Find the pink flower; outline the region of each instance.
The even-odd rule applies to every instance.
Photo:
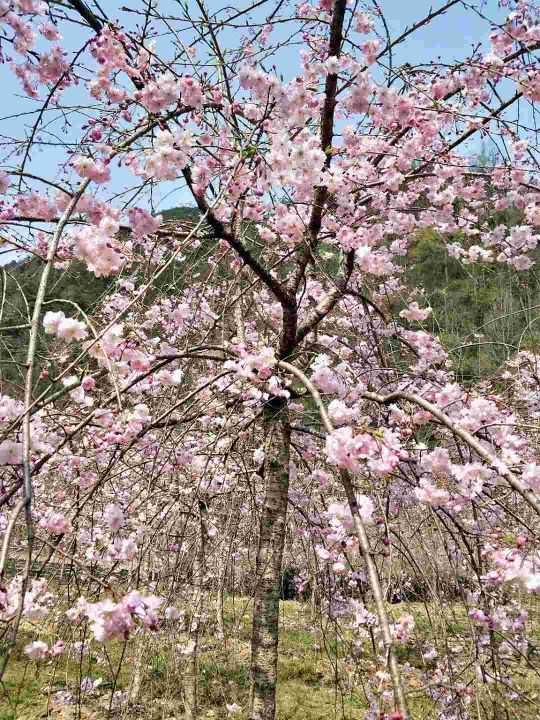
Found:
[[[43,321],[43,325],[46,333],[56,335],[61,321],[65,319],[65,315],[62,311],[56,312],[48,311],[45,315]]]
[[[163,603],[163,599],[153,595],[143,596],[137,591],[132,591],[125,596],[117,604],[109,599],[94,603],[88,603],[84,598],[80,598],[75,607],[67,611],[68,619],[73,622],[78,622],[86,616],[90,622],[90,628],[96,640],[100,642],[105,642],[115,638],[127,639],[132,631],[136,628],[136,621],[153,630],[159,628],[159,619],[156,612]]]
[[[529,488],[537,492],[540,492],[540,466],[535,463],[529,463],[524,466],[522,473],[522,478],[523,480]]]
[[[380,48],[380,41],[375,39],[364,42],[361,47],[367,65],[375,64]]]
[[[147,235],[155,233],[160,227],[162,220],[162,216],[153,216],[148,212],[141,208],[131,208],[128,213],[130,223],[132,232],[135,238],[142,238]]]
[[[315,546],[315,551],[317,555],[321,560],[325,561],[329,560],[332,556],[332,555],[327,549],[320,545],[316,545],[318,546]]]
[[[25,654],[29,656],[32,660],[42,660],[48,657],[49,653],[49,649],[47,644],[42,641],[34,641],[25,646],[24,650]]]
[[[61,535],[73,532],[73,528],[71,522],[62,513],[52,512],[38,522],[40,527],[55,535]]]
[[[326,514],[333,525],[341,526],[348,531],[353,528],[353,520],[348,503],[331,503],[328,507]],[[363,521],[371,524],[375,507],[373,501],[367,495],[358,495],[356,499],[359,514]]]
[[[177,369],[173,371],[167,370],[162,370],[155,374],[156,380],[161,384],[165,386],[177,386],[181,385],[183,380],[184,374],[181,369]]]
[[[46,3],[39,0],[16,0],[15,3],[16,9],[22,13],[27,14],[44,15],[47,11],[47,7]]]
[[[251,354],[247,353],[237,362],[230,361],[224,366],[236,370],[241,377],[252,379],[256,377],[261,380],[267,380],[271,377],[276,361],[274,348],[264,347],[257,352]]]
[[[449,493],[445,490],[437,487],[426,479],[420,479],[418,487],[414,489],[414,493],[419,501],[430,505],[433,507],[440,507],[446,505],[450,498]]]
[[[49,41],[56,41],[61,39],[62,37],[53,23],[49,22],[43,22],[38,28],[39,32]]]
[[[85,324],[72,318],[66,318],[59,323],[57,334],[58,337],[69,342],[73,340],[81,340],[85,339],[88,333]]]
[[[421,465],[422,469],[428,472],[430,472],[436,475],[446,475],[450,473],[451,466],[449,454],[445,448],[436,448],[436,449],[422,456]]]
[[[340,425],[352,422],[357,417],[358,413],[357,408],[349,408],[343,401],[335,399],[330,402],[327,409],[330,419],[336,424]]]
[[[61,47],[55,47],[48,53],[43,53],[35,70],[37,78],[41,83],[58,83],[63,77],[67,78],[70,68],[69,64],[66,61],[63,53]]]
[[[190,76],[180,78],[179,83],[181,94],[181,99],[184,105],[190,106],[197,109],[202,105],[203,99],[202,88],[199,82]]]
[[[115,504],[110,504],[106,506],[103,515],[103,520],[110,529],[115,532],[119,530],[123,526],[125,521],[125,517],[121,507]]]
[[[171,315],[172,320],[175,322],[179,329],[181,329],[189,318],[192,313],[190,308],[187,303],[180,303],[173,311]]]
[[[10,440],[6,440],[1,442],[0,443],[0,465],[19,465],[23,463],[23,444]]]
[[[355,29],[358,33],[366,34],[373,30],[373,22],[367,13],[363,12],[360,12],[356,14]]]
[[[87,334],[86,326],[83,322],[70,318],[66,318],[63,311],[55,312],[48,311],[45,315],[43,321],[43,325],[46,333],[54,335],[69,342],[73,340],[82,340],[86,338]]]
[[[431,314],[432,310],[430,307],[423,309],[420,308],[417,302],[413,302],[407,308],[403,310],[399,313],[400,317],[404,318],[410,321],[423,321]]]
[[[89,179],[99,184],[107,183],[110,179],[110,167],[100,160],[93,160],[90,158],[79,156],[72,163],[74,168],[81,177]]]
[[[177,103],[181,93],[181,87],[179,82],[172,73],[166,72],[153,81],[147,82],[143,88],[135,93],[135,99],[147,108],[149,112],[156,113],[165,108]]]
[[[94,389],[96,384],[94,378],[90,376],[87,376],[83,378],[81,385],[82,387],[85,392],[89,392],[93,390]]]
[[[137,555],[138,547],[132,536],[125,538],[116,538],[107,550],[105,557],[109,560],[116,562],[124,562],[132,560]]]
[[[123,605],[115,603],[108,599],[97,603],[88,604],[86,613],[90,623],[90,627],[96,640],[102,642],[112,639],[116,637],[123,638],[127,638],[135,626],[130,610]]]
[[[491,477],[492,472],[479,463],[468,463],[464,465],[452,465],[452,473],[459,483],[459,492],[465,497],[469,499],[477,497],[482,491],[484,482]]]
[[[147,154],[144,169],[133,165],[133,171],[137,174],[149,178],[165,180],[174,180],[189,161],[192,148],[194,143],[191,134],[187,132],[174,134],[167,130],[158,130],[154,141],[153,150]]]
[[[368,468],[378,475],[385,475],[392,471],[399,462],[401,450],[396,436],[390,430],[385,430],[383,438],[376,440],[370,433],[359,433],[355,435],[350,425],[337,429],[327,435],[326,442],[326,454],[330,463],[346,468],[353,472],[361,472],[366,463]]]
[[[119,228],[118,223],[112,222],[108,219],[103,218],[98,225],[92,225],[78,230],[74,235],[75,242],[74,249],[74,254],[86,263],[88,269],[98,277],[105,277],[119,272],[125,260],[117,236]]]

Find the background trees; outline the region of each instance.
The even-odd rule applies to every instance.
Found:
[[[2,674],[18,652],[41,664],[65,663],[69,689],[55,693],[54,703],[81,707],[83,694],[100,695],[100,683],[82,670],[97,658],[108,667],[107,714],[142,705],[157,645],[162,672],[173,672],[172,713],[195,719],[208,707],[204,683],[208,644],[226,655],[248,613],[251,653],[238,666],[245,673],[213,702],[216,712],[269,720],[276,716],[280,603],[292,576],[315,621],[332,624],[335,644],[324,644],[342,698],[358,697],[364,717],[402,719],[424,712],[440,718],[507,717],[517,697],[526,712],[535,707],[534,690],[521,681],[537,678],[529,600],[538,589],[535,517],[540,511],[535,443],[537,403],[535,262],[540,222],[536,109],[540,85],[538,8],[525,2],[473,6],[450,0],[394,33],[383,8],[338,0],[289,7],[280,2],[217,10],[198,3],[117,8],[110,18],[98,4],[15,1],[2,5],[3,42],[15,76],[29,100],[29,128],[17,127],[11,114],[2,121],[11,133],[1,178],[6,247],[32,253],[32,260],[3,271],[1,316],[3,392],[0,408],[1,503],[5,508],[1,569]],[[481,42],[458,60],[413,61],[415,35],[452,16],[487,28]],[[190,198],[192,211],[157,214],[170,195]],[[448,640],[448,607],[461,621],[459,650]],[[423,629],[413,614],[388,605],[415,600],[424,604]],[[495,149],[492,157],[471,162],[481,139]]]

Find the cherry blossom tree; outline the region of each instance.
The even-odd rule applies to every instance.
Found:
[[[199,716],[198,660],[204,629],[214,622],[225,643],[224,596],[235,587],[252,597],[250,720],[275,718],[283,557],[295,558],[298,585],[329,618],[344,618],[354,638],[350,648],[370,647],[377,671],[362,680],[370,718],[411,719],[412,673],[396,649],[414,641],[414,618],[406,613],[393,618],[386,600],[411,576],[423,584],[427,601],[443,605],[452,592],[465,607],[470,625],[470,650],[456,658],[435,630],[423,654],[422,682],[440,718],[491,717],[480,688],[489,685],[493,707],[520,694],[512,663],[517,655],[534,668],[527,652],[526,595],[540,590],[535,524],[540,510],[540,470],[525,402],[536,412],[535,355],[513,359],[518,375],[513,396],[486,383],[464,387],[457,382],[448,350],[430,327],[431,310],[421,289],[406,282],[419,231],[430,230],[449,255],[465,264],[504,264],[521,273],[534,265],[540,225],[536,104],[540,99],[540,11],[531,0],[472,3],[448,0],[395,33],[380,3],[337,0],[291,4],[275,0],[216,10],[200,0],[184,4],[143,2],[105,12],[98,3],[3,0],[0,5],[3,72],[18,84],[4,124],[12,136],[3,146],[1,222],[7,249],[30,254],[41,269],[35,297],[25,299],[15,323],[2,302],[0,331],[24,335],[25,361],[7,358],[18,370],[0,402],[0,471],[4,529],[0,561],[0,615],[6,648],[0,670],[5,671],[25,620],[32,622],[36,636],[23,650],[33,662],[62,656],[76,632],[81,655],[88,640],[100,644],[135,639],[138,648],[129,697],[112,699],[138,702],[147,633],[162,638],[182,627],[183,711],[189,719]],[[486,27],[485,37],[458,61],[406,59],[415,37],[451,16]],[[74,268],[108,282],[89,312],[54,295],[53,273]],[[197,207],[197,219],[182,226],[159,215],[171,195]],[[475,169],[469,151],[482,138],[497,148],[495,164]],[[42,573],[60,565],[67,581],[47,584]],[[9,559],[24,562],[16,576],[8,575]],[[519,222],[505,221],[509,209],[517,211]]]

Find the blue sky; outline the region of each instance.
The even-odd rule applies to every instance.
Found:
[[[435,19],[431,25],[425,27],[398,49],[396,54],[399,62],[404,62],[406,57],[410,63],[431,60],[439,54],[446,60],[456,60],[465,57],[474,45],[480,41],[488,41],[490,29],[489,24],[471,11],[467,12],[466,17],[463,8],[457,5],[441,16]],[[404,29],[426,14],[431,6],[435,10],[445,2],[425,2],[421,0],[380,0],[380,5],[394,36],[399,35]],[[470,3],[477,6],[481,12],[495,22],[501,22],[507,14],[499,8],[497,0],[488,0],[483,3]]]

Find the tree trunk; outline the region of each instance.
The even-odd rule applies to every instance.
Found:
[[[142,685],[144,663],[144,659],[146,644],[146,639],[143,632],[135,641],[135,645],[133,663],[133,669],[128,694],[128,700],[130,705],[135,705],[139,702]]]
[[[256,565],[256,585],[254,593],[253,619],[251,645],[251,663],[250,720],[275,720],[279,619],[279,605],[281,585],[281,569],[285,535],[289,477],[290,427],[286,404],[275,398],[264,408],[263,429],[266,440],[264,470],[265,496],[260,518],[260,526]]]
[[[223,562],[221,567],[219,568],[218,579],[218,586],[216,604],[217,632],[219,639],[224,640],[225,638],[224,600],[228,556]]]

